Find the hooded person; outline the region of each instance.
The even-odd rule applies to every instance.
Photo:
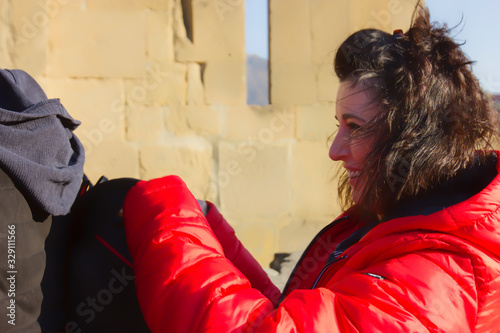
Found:
[[[2,253],[0,261],[0,306],[3,318],[0,322],[0,332],[28,332],[50,331],[42,328],[43,324],[38,323],[43,300],[44,304],[50,304],[49,293],[44,297],[42,290],[42,279],[46,273],[45,280],[51,274],[45,271],[49,264],[46,260],[46,240],[56,219],[61,219],[69,212],[81,186],[85,156],[83,146],[73,132],[81,123],[73,119],[58,99],[48,99],[44,91],[30,75],[21,70],[10,70],[0,69],[0,253]],[[57,315],[54,311],[50,317],[47,311],[46,320],[56,321]],[[58,284],[57,280],[51,280],[50,284]]]

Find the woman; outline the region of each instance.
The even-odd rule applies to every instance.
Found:
[[[180,178],[168,177],[140,183],[128,193],[124,208],[127,237],[136,272],[136,289],[145,318],[153,332],[451,332],[500,332],[500,183],[498,153],[485,150],[496,133],[496,115],[470,70],[470,63],[444,29],[431,27],[427,9],[419,9],[411,29],[405,33],[397,30],[393,35],[377,30],[362,30],[351,35],[339,48],[335,61],[335,70],[341,82],[337,98],[336,116],[340,126],[330,150],[330,157],[343,163],[345,174],[341,177],[340,191],[344,205],[350,208],[315,237],[298,263],[277,303],[277,293],[263,272],[251,269],[255,264],[215,208],[211,205],[206,220],[196,202]]]

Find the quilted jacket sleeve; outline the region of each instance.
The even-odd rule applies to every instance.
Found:
[[[442,324],[456,332],[470,331],[474,316],[476,303],[474,290],[470,287],[473,277],[466,260],[450,264],[454,257],[446,257],[447,264],[455,271],[452,275],[430,259],[435,254],[419,255],[407,262],[404,258],[389,258],[361,270],[347,268],[338,274],[342,278],[333,279],[323,288],[292,291],[275,310],[271,301],[256,289],[252,288],[247,278],[224,255],[223,248],[199,209],[199,205],[179,177],[171,176],[146,182],[141,182],[128,193],[124,207],[124,214],[128,244],[134,263],[138,299],[146,321],[153,332],[382,332],[438,332]],[[429,286],[413,273],[420,268],[426,271],[424,278],[433,283]],[[433,305],[435,288],[440,288],[437,311]],[[454,276],[459,273],[466,277],[462,280]],[[408,285],[405,281],[410,276],[412,280]],[[377,278],[378,273],[387,278],[381,279]]]
[[[274,285],[260,265],[244,246],[236,236],[234,230],[224,218],[218,210],[216,206],[210,202],[207,202],[209,209],[206,218],[210,226],[223,248],[225,257],[229,259],[249,280],[253,288],[260,291],[276,305],[281,294],[278,288]]]

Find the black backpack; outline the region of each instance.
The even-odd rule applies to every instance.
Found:
[[[71,227],[69,233],[70,243],[66,268],[66,288],[65,307],[69,323],[75,327],[72,331],[77,331],[76,326],[84,332],[150,332],[142,315],[135,292],[133,267],[131,258],[127,247],[123,222],[120,212],[126,195],[129,189],[140,180],[129,178],[124,178],[108,180],[102,177],[93,187],[89,181],[84,179],[80,193],[71,210]]]

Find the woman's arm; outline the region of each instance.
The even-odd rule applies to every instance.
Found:
[[[322,288],[292,291],[275,310],[272,302],[259,291],[253,288],[248,280],[224,254],[223,248],[201,212],[198,204],[180,178],[171,176],[146,182],[141,182],[128,193],[124,207],[124,214],[128,244],[134,263],[138,299],[146,321],[153,332],[364,332],[379,331],[416,332],[439,331],[441,326],[451,328],[454,333],[471,331],[477,301],[474,296],[472,268],[462,256],[443,256],[439,249],[375,262],[360,270],[347,267]],[[452,271],[443,270],[444,266],[450,266]]]
[[[127,236],[127,241],[134,264],[136,290],[141,308],[147,323],[153,332],[228,332],[245,328],[249,324],[257,323],[274,308],[272,302],[259,291],[252,288],[249,281],[224,254],[223,248],[202,213],[196,200],[179,177],[171,176],[139,183],[128,192],[124,205],[124,218]]]
[[[248,279],[251,283],[252,287],[260,291],[276,305],[281,294],[279,290],[272,282],[261,266],[240,241],[236,236],[234,230],[224,218],[215,205],[210,202],[207,202],[208,213],[206,214],[206,218],[211,228],[222,246],[225,257],[229,259]]]

